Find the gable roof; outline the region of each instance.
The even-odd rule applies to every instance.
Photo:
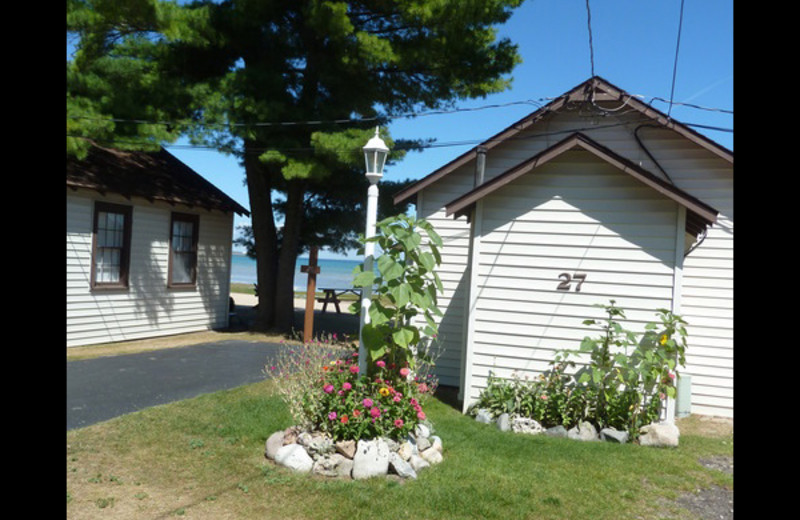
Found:
[[[658,124],[675,131],[686,138],[733,164],[733,152],[706,137],[687,126],[675,120],[615,86],[599,76],[595,76],[578,85],[559,97],[509,126],[505,129],[398,193],[394,197],[395,205],[408,200],[418,192],[460,167],[474,160],[479,149],[490,150],[527,129],[547,114],[558,110],[569,102],[583,101],[591,98],[596,101],[615,101],[624,103],[628,107],[637,110]]]
[[[162,148],[158,152],[124,151],[101,147],[95,145],[90,150],[86,158],[82,160],[72,157],[67,157],[67,186],[73,189],[83,188],[95,190],[103,194],[114,193],[127,197],[138,196],[153,202],[157,200],[173,204],[179,204],[211,210],[232,211],[241,215],[249,216],[249,212],[235,201],[174,156]]]
[[[696,236],[707,226],[716,222],[718,211],[691,195],[653,174],[626,158],[601,145],[580,132],[576,132],[516,166],[476,187],[453,201],[445,205],[446,215],[469,216],[476,202],[523,175],[571,150],[578,148],[589,152],[665,196],[673,200],[687,209],[686,231]]]

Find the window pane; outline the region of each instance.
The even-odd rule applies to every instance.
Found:
[[[125,213],[105,210],[97,212],[97,222],[95,250],[95,283],[118,283],[122,281],[123,256],[125,252]]]
[[[172,279],[173,283],[193,283],[193,278],[192,274],[193,270],[193,255],[185,253],[173,252]]]

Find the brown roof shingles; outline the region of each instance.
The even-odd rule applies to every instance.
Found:
[[[174,156],[162,148],[157,152],[125,151],[93,146],[86,158],[82,160],[72,157],[67,157],[67,187],[83,188],[96,190],[101,193],[117,193],[129,198],[135,196],[144,198],[152,202],[156,200],[213,210],[232,211],[241,215],[249,216],[249,212],[235,201]]]

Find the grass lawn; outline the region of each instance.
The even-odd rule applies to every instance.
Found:
[[[687,519],[695,517],[677,503],[679,495],[714,486],[733,489],[732,475],[704,467],[699,460],[733,455],[732,428],[693,417],[679,421],[681,437],[678,449],[664,449],[596,442],[591,443],[502,432],[491,426],[475,422],[441,400],[432,400],[426,410],[444,442],[444,463],[422,471],[417,480],[403,481],[381,478],[364,481],[347,481],[295,474],[264,459],[264,445],[271,432],[291,426],[291,420],[271,381],[267,381],[152,408],[67,433],[67,517],[71,519],[109,518],[122,519],[161,518],[244,519],[504,519]]]

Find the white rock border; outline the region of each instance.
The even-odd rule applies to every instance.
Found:
[[[488,409],[477,409],[475,419],[478,423],[493,424],[502,431],[511,431],[515,433],[534,434],[545,434],[550,436],[561,437],[582,441],[604,441],[624,444],[629,442],[629,433],[611,428],[603,428],[599,433],[591,423],[584,421],[567,431],[562,425],[544,429],[535,419],[502,413],[496,419]],[[679,443],[680,431],[674,423],[666,422],[650,423],[641,428],[638,444],[644,446],[667,447],[677,447]]]
[[[266,441],[265,450],[265,457],[280,465],[301,473],[358,480],[393,475],[406,479],[416,479],[419,471],[443,461],[443,449],[441,437],[433,434],[432,426],[420,423],[404,440],[399,442],[386,438],[366,439],[334,442],[329,435],[320,432],[306,431],[297,426],[274,432]]]

